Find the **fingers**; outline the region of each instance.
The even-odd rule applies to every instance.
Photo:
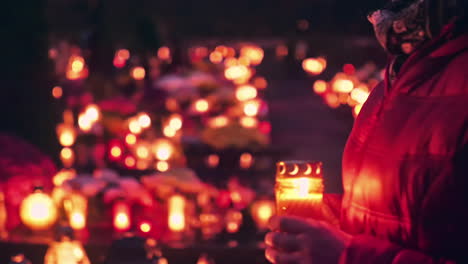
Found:
[[[308,233],[320,227],[320,223],[316,221],[306,221],[300,218],[294,217],[289,217],[283,216],[281,217],[274,217],[270,220],[269,225],[271,230],[276,231],[294,234]]]
[[[294,253],[284,253],[276,250],[270,247],[268,247],[265,252],[265,255],[268,261],[275,264],[300,264],[302,260],[301,255]]]
[[[266,235],[265,239],[265,243],[269,246],[278,250],[286,252],[290,252],[299,251],[301,245],[299,240],[295,235],[287,234],[288,233],[271,232]]]

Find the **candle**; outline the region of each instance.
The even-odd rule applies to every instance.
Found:
[[[168,211],[169,209],[168,223],[169,229],[174,232],[180,232],[184,230],[185,228],[185,206],[186,202],[184,197],[180,195],[173,195],[168,201]]]
[[[75,230],[81,230],[85,228],[86,226],[87,198],[82,195],[78,194],[72,194],[69,199],[71,203],[71,207],[69,213],[69,223],[71,227]]]
[[[300,161],[296,162],[279,162],[277,165],[276,188],[276,202],[278,215],[296,216],[299,217],[316,219],[321,217],[321,209],[324,187],[322,174],[321,163],[317,162],[306,162]]]
[[[57,209],[54,202],[49,195],[43,193],[41,189],[37,189],[35,192],[26,197],[22,202],[20,208],[20,216],[23,224],[33,230],[45,230],[51,227],[56,221],[58,217]]]

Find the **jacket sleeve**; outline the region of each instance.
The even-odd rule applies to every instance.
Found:
[[[440,259],[434,259],[424,254],[417,251],[405,249],[386,241],[369,236],[354,236],[350,243],[341,257],[339,264],[456,264],[456,262]]]

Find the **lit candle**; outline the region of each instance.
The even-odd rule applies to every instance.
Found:
[[[279,162],[277,165],[276,188],[276,195],[277,211],[279,215],[296,216],[306,218],[312,218],[316,219],[321,217],[321,209],[324,187],[322,173],[322,164],[318,162],[305,162],[301,161],[293,162]]]
[[[72,194],[69,199],[71,203],[71,209],[69,213],[69,222],[71,227],[75,230],[81,230],[85,228],[86,226],[87,198],[82,195],[78,194]]]
[[[173,195],[168,201],[168,209],[169,213],[168,218],[168,225],[170,230],[174,232],[180,232],[184,231],[185,227],[185,206],[186,202],[184,197],[180,195]]]

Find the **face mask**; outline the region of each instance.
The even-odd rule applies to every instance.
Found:
[[[425,31],[425,15],[424,0],[409,1],[407,0],[395,0],[383,9],[371,13],[368,17],[369,21],[373,24],[374,30],[379,43],[383,46],[385,50],[394,55],[408,55],[414,51],[419,46],[428,39],[428,37]]]

